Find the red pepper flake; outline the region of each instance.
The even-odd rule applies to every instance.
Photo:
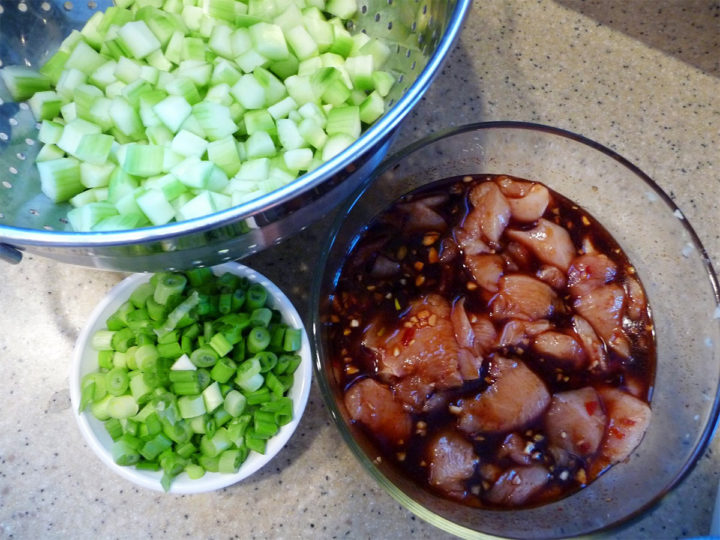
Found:
[[[626,435],[621,431],[615,427],[613,426],[614,427],[610,427],[608,431],[609,435],[615,438],[619,439],[623,439]]]
[[[598,402],[596,401],[587,401],[589,402],[585,402],[585,407],[589,415],[594,415],[595,411],[596,411],[598,406]]]
[[[624,417],[619,420],[619,423],[623,425],[628,427],[636,425],[636,421],[631,419],[627,417]]]
[[[402,335],[401,342],[403,346],[408,346],[414,337],[416,329],[414,326],[412,327],[406,328]]]

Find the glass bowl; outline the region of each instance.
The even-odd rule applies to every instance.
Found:
[[[284,446],[297,428],[308,401],[312,378],[310,345],[301,317],[289,299],[277,286],[264,276],[248,267],[237,263],[226,263],[212,267],[214,273],[218,276],[228,272],[262,285],[268,291],[268,305],[282,314],[283,321],[296,328],[302,329],[302,344],[298,352],[302,359],[295,373],[293,385],[286,394],[293,400],[293,419],[279,429],[277,434],[268,439],[265,454],[251,452],[237,472],[228,474],[207,472],[200,478],[191,480],[185,472],[178,475],[171,484],[169,494],[193,494],[211,491],[227,487],[249,477],[271,461]],[[97,352],[91,346],[91,340],[96,331],[106,328],[106,319],[119,308],[139,285],[150,280],[152,273],[138,273],[128,277],[113,287],[92,312],[76,343],[69,378],[72,407],[79,429],[90,448],[106,466],[122,477],[140,486],[164,493],[161,483],[162,471],[141,470],[131,466],[119,466],[112,458],[113,441],[101,421],[95,418],[89,410],[78,413],[81,396],[80,382],[85,374],[97,370]]]
[[[312,328],[316,376],[327,406],[346,443],[370,474],[403,506],[428,522],[457,536],[472,537],[481,533],[507,537],[539,538],[577,536],[613,527],[646,511],[672,489],[694,465],[712,436],[718,413],[718,389],[720,378],[720,339],[718,281],[707,255],[691,225],[662,189],[637,167],[608,148],[573,133],[549,127],[523,123],[501,122],[469,125],[434,134],[390,156],[338,214],[322,254],[323,270],[317,273],[312,290]],[[326,317],[329,301],[345,257],[360,231],[381,211],[402,194],[436,180],[464,174],[504,174],[539,181],[582,206],[614,236],[638,271],[654,315],[657,345],[657,364],[651,406],[654,415],[643,440],[627,461],[616,465],[587,487],[559,501],[533,508],[514,510],[476,509],[437,497],[397,471],[386,460],[378,464],[373,444],[350,422],[328,351]]]

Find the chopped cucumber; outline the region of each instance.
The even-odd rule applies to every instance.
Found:
[[[246,202],[284,185],[345,149],[386,111],[385,101],[395,82],[395,76],[382,68],[391,52],[389,45],[362,33],[350,34],[345,20],[357,12],[356,0],[119,0],[104,12],[96,12],[80,31],[73,30],[38,71],[21,65],[0,68],[0,77],[15,100],[26,100],[40,127],[38,138],[43,144],[36,158],[43,192],[54,202],[70,201],[75,208],[69,219],[72,229],[102,231],[163,224],[173,220],[190,219]]]

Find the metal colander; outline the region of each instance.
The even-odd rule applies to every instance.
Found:
[[[37,140],[37,126],[27,104],[12,102],[8,92],[0,82],[0,260],[19,262],[24,251],[79,265],[123,271],[147,271],[209,265],[240,258],[279,242],[325,215],[356,188],[385,155],[396,127],[424,94],[459,33],[472,0],[358,0],[358,13],[350,23],[352,32],[360,31],[389,42],[393,53],[385,68],[395,75],[397,82],[388,98],[390,105],[386,113],[351,146],[318,168],[270,194],[224,211],[192,220],[135,230],[91,233],[68,232],[64,217],[70,207],[66,204],[54,204],[42,194],[34,160],[40,146]],[[92,14],[112,5],[106,0],[76,2],[56,0],[0,0],[0,65],[22,64],[39,67],[58,48],[62,40],[73,29],[79,29]]]

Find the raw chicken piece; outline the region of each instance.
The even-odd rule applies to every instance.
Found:
[[[422,369],[425,364],[432,364],[442,372],[455,372],[457,367],[454,361],[458,347],[450,317],[450,305],[442,296],[432,294],[412,302],[408,311],[394,328],[389,329],[377,321],[370,324],[366,330],[362,343],[376,354],[379,375],[402,377]]]
[[[472,235],[478,237],[493,244],[497,244],[510,219],[511,212],[508,202],[496,184],[492,182],[483,182],[472,188],[468,196],[472,207],[461,227]]]
[[[420,231],[429,231],[442,232],[447,229],[447,224],[444,218],[429,206],[439,204],[433,196],[429,198],[415,201],[398,205],[398,208],[406,214],[407,218],[402,228],[407,232]]]
[[[427,451],[427,459],[429,467],[429,484],[450,495],[462,498],[466,490],[462,482],[473,475],[478,459],[472,444],[455,431],[446,431],[435,436],[429,444]]]
[[[458,363],[458,352],[459,348],[450,316],[451,306],[442,296],[432,294],[411,303],[409,310],[394,328],[388,329],[378,322],[372,322],[366,330],[362,343],[366,347],[373,351],[376,359],[378,375],[389,382],[397,378],[402,379],[395,386],[398,397],[414,408],[421,407],[427,397],[435,389],[440,390],[460,386],[463,382]]]
[[[495,345],[497,338],[497,332],[494,325],[488,316],[484,314],[478,315],[472,314],[470,317],[470,321],[474,331],[476,348],[477,347],[481,354],[488,354]]]
[[[538,354],[544,357],[560,368],[579,369],[585,365],[586,361],[586,354],[581,344],[572,335],[557,331],[548,331],[540,334],[535,337],[532,344],[533,350]]]
[[[536,277],[557,290],[563,289],[566,284],[566,276],[560,269],[552,265],[542,265],[536,272]]]
[[[374,277],[383,278],[388,278],[394,276],[399,275],[401,271],[401,266],[399,262],[390,259],[380,254],[374,261],[370,274]]]
[[[542,217],[534,228],[527,230],[508,229],[506,233],[507,237],[521,243],[532,251],[542,262],[556,266],[566,272],[577,252],[566,229]]]
[[[483,357],[474,353],[467,349],[461,348],[458,352],[457,360],[461,376],[466,381],[478,379],[481,375],[483,361]]]
[[[580,255],[573,260],[568,271],[568,286],[570,293],[574,296],[582,296],[588,293],[594,289],[612,281],[616,275],[617,267],[615,263],[604,254],[593,253]]]
[[[455,335],[456,340],[459,345],[473,351],[475,350],[475,339],[474,332],[464,306],[466,298],[462,297],[455,300],[451,307],[450,317]]]
[[[498,292],[498,283],[504,272],[504,259],[500,255],[492,254],[480,254],[476,255],[465,255],[465,265],[472,275],[476,283],[485,290],[492,292]]]
[[[546,331],[551,328],[550,322],[544,319],[530,322],[512,319],[505,324],[496,344],[497,347],[518,346],[529,346],[531,337]]]
[[[520,361],[495,356],[489,370],[489,376],[495,380],[486,390],[469,399],[462,399],[458,404],[460,408],[458,428],[467,433],[511,431],[522,427],[540,415],[550,402],[550,396],[542,380]]]
[[[506,197],[511,209],[512,217],[518,221],[531,222],[540,218],[544,213],[550,201],[550,194],[548,189],[544,185],[527,181],[522,181],[504,176],[497,179],[497,182],[502,192]]]
[[[408,440],[412,426],[411,418],[400,403],[395,400],[392,391],[386,386],[379,383],[374,380],[366,378],[354,383],[345,394],[344,402],[350,416],[353,420],[363,424],[376,434],[398,444],[402,443]]]
[[[556,451],[552,452],[558,457],[565,458],[558,460],[562,463],[566,462],[567,454],[582,458],[594,454],[602,441],[605,430],[606,418],[597,392],[591,387],[585,387],[580,389],[557,393],[553,397],[545,417],[545,425],[550,446]]]
[[[587,320],[575,314],[572,319],[572,323],[573,329],[580,340],[587,355],[589,360],[589,369],[595,371],[604,371],[608,368],[607,361],[607,355],[604,343],[598,337],[594,330]]]
[[[606,344],[624,357],[628,357],[630,353],[630,344],[622,326],[625,303],[625,290],[618,284],[611,284],[598,287],[576,298],[573,304],[575,311],[590,323],[600,338],[604,340]]]
[[[520,198],[526,196],[530,190],[536,183],[528,180],[524,180],[506,175],[499,175],[495,180],[495,181],[503,194],[506,198]]]
[[[456,243],[460,248],[466,257],[491,252],[491,248],[480,238],[479,234],[472,233],[461,227],[453,228],[453,235]]]
[[[505,471],[495,483],[487,494],[487,500],[492,503],[504,506],[514,506],[524,504],[530,497],[539,492],[549,479],[549,474],[547,469],[541,465],[533,465],[531,466],[520,466],[511,468]]]
[[[627,292],[627,314],[630,319],[636,321],[641,318],[647,307],[646,297],[641,285],[635,278],[629,277],[625,281],[625,288]]]
[[[616,388],[600,388],[598,392],[606,409],[608,420],[607,428],[600,449],[601,458],[593,466],[593,472],[597,473],[607,466],[625,460],[640,443],[651,419],[651,411],[647,403],[635,397]]]
[[[454,302],[452,307],[450,316],[455,333],[456,340],[461,348],[458,349],[457,360],[461,375],[464,380],[472,380],[477,379],[480,375],[483,359],[481,353],[480,344],[476,340],[474,331],[464,307],[465,302],[465,298],[463,297]]]
[[[529,465],[532,461],[531,452],[533,445],[524,440],[518,433],[513,432],[507,435],[498,449],[497,457],[500,459],[508,457],[516,463],[520,465]]]
[[[553,289],[545,283],[530,276],[519,274],[510,274],[502,277],[499,283],[500,289],[497,295],[493,298],[491,307],[493,319],[498,320],[513,318],[530,321],[549,317],[554,311],[557,295]]]

